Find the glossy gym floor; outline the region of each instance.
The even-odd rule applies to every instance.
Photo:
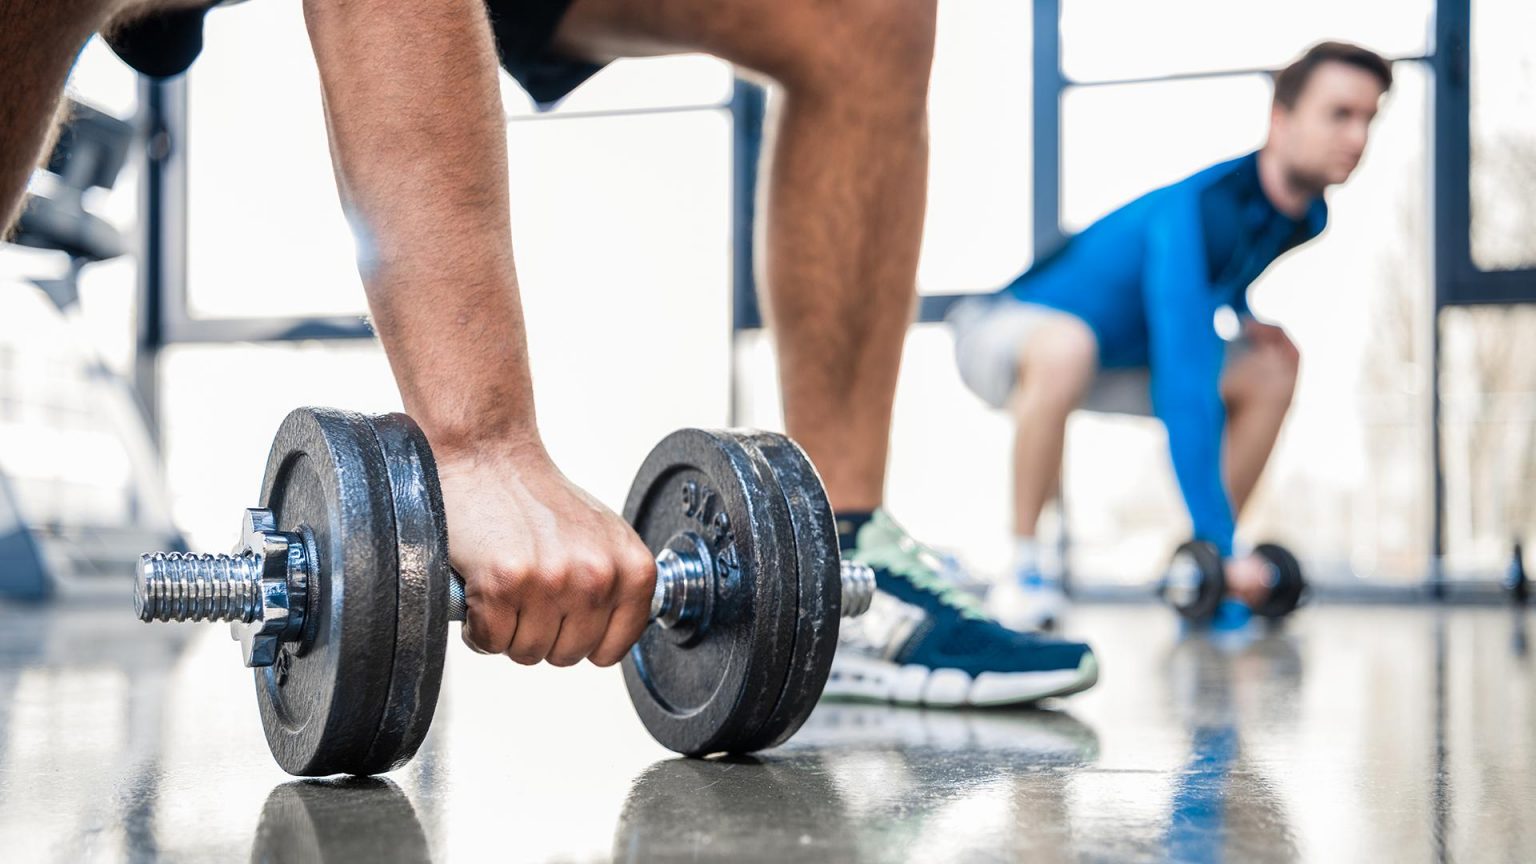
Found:
[[[1302,610],[1284,631],[1181,639],[1173,614],[1153,605],[1088,606],[1077,611],[1070,628],[1096,644],[1104,667],[1098,688],[1045,709],[959,712],[824,702],[791,744],[750,761],[678,759],[651,742],[633,715],[616,670],[524,668],[451,645],[444,694],[431,735],[415,762],[382,780],[295,782],[274,765],[263,741],[249,677],[222,625],[147,628],[122,601],[0,611],[0,848],[6,861],[663,861],[670,860],[841,861],[1526,861],[1536,859],[1535,686],[1525,614],[1498,607],[1323,605]]]

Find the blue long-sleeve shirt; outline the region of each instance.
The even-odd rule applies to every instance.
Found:
[[[1259,185],[1257,152],[1216,165],[1136,199],[1094,223],[1002,290],[1019,300],[1049,307],[1080,317],[1097,336],[1101,368],[1150,368],[1153,408],[1167,429],[1172,462],[1197,538],[1215,543],[1225,556],[1231,554],[1235,518],[1222,480],[1221,453],[1225,414],[1218,387],[1225,351],[1214,325],[1216,312],[1225,305],[1247,316],[1246,289],[1278,256],[1316,237],[1326,225],[1327,207],[1319,197],[1299,221],[1277,211]]]

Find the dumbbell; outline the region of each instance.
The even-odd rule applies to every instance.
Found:
[[[1183,543],[1175,552],[1159,589],[1161,596],[1185,619],[1193,623],[1206,623],[1212,619],[1228,591],[1223,558],[1215,545],[1206,541],[1193,540]],[[1269,566],[1266,578],[1269,593],[1265,601],[1252,611],[1256,614],[1272,620],[1284,618],[1304,602],[1310,591],[1298,561],[1293,554],[1279,544],[1265,543],[1256,547],[1252,552]]]
[[[404,414],[369,416],[330,409],[300,408],[285,418],[272,444],[258,508],[246,511],[235,550],[231,555],[147,554],[139,560],[134,603],[141,621],[228,621],[253,676],[269,748],[282,769],[299,776],[383,773],[409,762],[428,731],[440,689],[448,623],[465,617],[464,583],[449,565],[444,509],[433,458],[423,432]],[[782,434],[684,429],[665,437],[643,461],[626,500],[624,515],[656,556],[657,578],[649,625],[622,662],[624,680],[643,725],[660,744],[685,755],[752,752],[784,742],[803,724],[824,689],[837,639],[838,619],[866,611],[875,589],[872,569],[841,559],[831,508],[816,471],[800,448]]]

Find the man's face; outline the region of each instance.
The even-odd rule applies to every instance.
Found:
[[[1319,189],[1344,182],[1358,165],[1366,146],[1370,125],[1377,113],[1383,91],[1379,80],[1367,70],[1339,62],[1325,62],[1314,69],[1291,109],[1276,104],[1272,119],[1272,142],[1277,144],[1288,172],[1298,183]]]

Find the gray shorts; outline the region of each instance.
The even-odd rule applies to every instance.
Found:
[[[1064,318],[1076,318],[1069,313],[1036,304],[980,298],[969,298],[954,305],[946,317],[954,331],[956,359],[962,380],[971,391],[992,407],[1006,409],[1017,381],[1018,358],[1023,347],[1039,327]],[[1079,407],[1094,412],[1153,416],[1150,370],[1144,367],[1099,370],[1094,382]],[[1245,337],[1227,343],[1226,363],[1230,364],[1251,347]]]

